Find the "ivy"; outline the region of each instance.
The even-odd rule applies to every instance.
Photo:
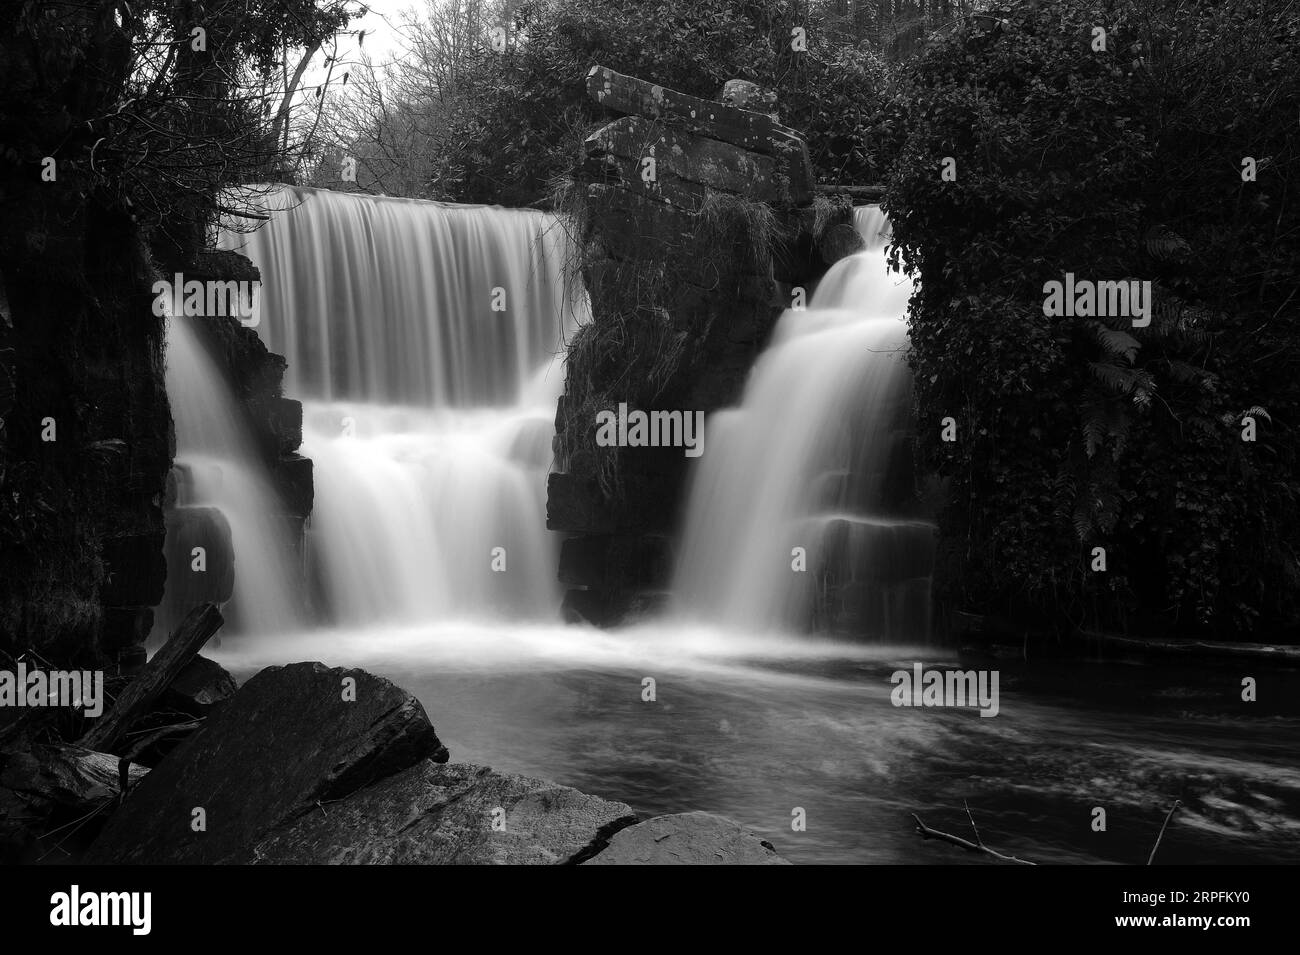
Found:
[[[1204,632],[1269,639],[1300,634],[1300,441],[1300,205],[1295,117],[1300,113],[1300,10],[1262,0],[1171,2],[1164,0],[1064,0],[1054,4],[1016,3],[1000,14],[959,20],[904,66],[891,103],[872,125],[878,147],[893,156],[885,206],[894,224],[893,261],[916,279],[911,316],[920,459],[951,482],[950,504],[941,519],[941,595],[956,607],[1060,626],[1120,628],[1139,620],[1145,632]],[[1149,327],[1131,327],[1127,320],[1045,316],[1043,286],[1068,272],[1091,280],[1151,280],[1155,304]],[[938,422],[949,414],[959,421],[959,441],[942,442]],[[1107,572],[1090,569],[1092,548],[1106,548]],[[1093,27],[1107,28],[1107,50],[1093,50]],[[1243,441],[1243,419],[1253,410],[1255,441]],[[1244,182],[1244,156],[1256,159],[1258,176]],[[956,161],[956,180],[940,177],[945,156]]]

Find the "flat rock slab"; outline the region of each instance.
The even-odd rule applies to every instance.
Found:
[[[636,822],[632,808],[545,781],[466,764],[437,765],[426,761],[338,802],[325,804],[262,840],[243,862],[278,864],[451,864],[548,865],[578,862],[603,848],[611,834]]]
[[[691,812],[656,817],[618,832],[612,838],[608,847],[584,863],[604,865],[790,865],[788,861],[778,855],[771,844],[726,817],[703,812]]]
[[[271,830],[288,824],[321,803],[341,799],[375,782],[430,759],[446,762],[448,755],[419,701],[387,680],[356,669],[328,668],[319,663],[302,663],[262,670],[211,716],[203,728],[180,745],[135,787],[89,850],[87,863],[207,864],[237,861]],[[194,831],[201,816],[206,829]]]

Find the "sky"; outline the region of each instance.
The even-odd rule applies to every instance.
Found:
[[[377,62],[382,62],[400,53],[400,38],[394,29],[400,22],[399,14],[406,10],[421,12],[427,7],[427,0],[364,0],[370,11],[365,17],[351,22],[350,29],[367,31],[362,48]],[[356,46],[354,38],[349,52],[355,52]]]
[[[335,83],[348,62],[356,61],[362,53],[367,54],[377,66],[400,55],[403,48],[399,29],[403,11],[424,12],[430,0],[362,0],[370,10],[365,16],[352,20],[347,30],[353,35],[342,37],[339,47],[341,66],[336,68],[334,75]],[[326,79],[327,67],[324,61],[326,53],[321,51],[315,58],[312,66],[304,76],[301,87],[314,93],[314,88]],[[356,32],[365,30],[363,42],[358,46]],[[290,70],[295,62],[290,59]]]

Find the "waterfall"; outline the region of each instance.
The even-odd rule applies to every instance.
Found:
[[[877,206],[856,209],[856,224],[868,248],[836,263],[824,276],[805,310],[787,310],[778,321],[771,343],[753,368],[739,407],[714,413],[707,424],[706,452],[691,482],[682,546],[673,588],[683,614],[719,624],[761,630],[838,623],[884,639],[915,639],[927,633],[934,526],[914,514],[907,429],[910,406],[910,376],[905,360],[908,281],[886,269],[887,220]]]
[[[168,317],[166,382],[177,438],[176,470],[179,474],[176,506],[167,514],[168,572],[165,599],[156,616],[153,639],[162,639],[196,603],[211,598],[214,587],[211,577],[221,574],[229,559],[220,552],[228,548],[201,510],[217,508],[235,546],[234,590],[241,598],[227,615],[232,629],[269,631],[292,629],[298,621],[293,558],[283,523],[277,520],[278,502],[262,462],[248,437],[242,411],[220,371],[203,346],[193,317]],[[208,526],[196,535],[188,533],[195,517]],[[196,564],[190,545],[203,547],[202,564]]]
[[[313,603],[323,623],[413,623],[448,617],[553,617],[559,605],[555,539],[545,528],[545,492],[556,400],[563,383],[557,352],[586,307],[585,292],[563,278],[566,237],[551,216],[536,212],[355,195],[303,188],[275,188],[255,197],[253,209],[270,217],[250,232],[224,221],[217,246],[246,254],[262,272],[257,331],[269,348],[287,357],[286,393],[304,400],[304,454],[314,460],[315,502],[306,537]],[[258,574],[274,503],[249,493],[238,503],[249,520],[229,511],[237,567]],[[189,370],[169,384],[174,402],[197,409],[176,418],[181,444],[211,431],[217,406],[199,392],[205,376]],[[284,626],[279,612],[263,592],[279,583],[237,575],[234,601],[258,632]],[[172,336],[168,349],[174,363],[189,353],[188,339]],[[208,448],[229,475],[230,449]]]

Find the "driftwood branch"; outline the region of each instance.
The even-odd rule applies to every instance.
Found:
[[[915,812],[911,815],[916,824],[916,830],[923,839],[934,839],[954,845],[967,851],[985,853],[1000,860],[1025,865],[1036,865],[1036,863],[998,852],[983,843],[968,806],[964,800],[963,804],[975,836],[975,842],[939,830],[933,829],[926,825]]]
[[[1165,831],[1172,817],[1181,804],[1181,801],[1176,799],[1167,814],[1161,827],[1148,859],[1147,865],[1152,865],[1157,851],[1159,847]]]
[[[222,615],[215,604],[207,603],[194,608],[139,674],[123,691],[112,706],[77,743],[81,746],[100,752],[112,752],[135,720],[139,718],[173,681],[223,623]]]

